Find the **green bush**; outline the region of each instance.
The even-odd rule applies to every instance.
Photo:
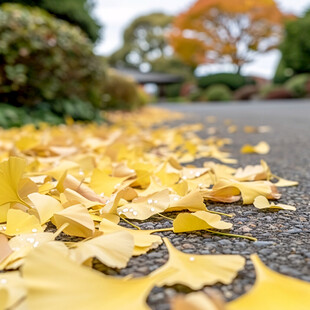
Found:
[[[205,90],[205,95],[208,101],[228,101],[232,99],[232,94],[230,88],[225,85],[217,84],[219,85],[213,85],[207,88],[206,92]]]
[[[276,70],[275,75],[273,81],[276,84],[282,84],[284,83],[291,78],[294,73],[294,72],[290,67],[289,69],[283,59],[282,57],[281,59]]]
[[[133,79],[127,76],[119,74],[116,70],[109,69],[107,73],[107,78],[105,84],[105,93],[103,101],[104,101],[102,108],[106,109],[110,109],[133,110],[139,107],[143,106],[146,102],[145,94],[142,96],[141,91]]]
[[[305,73],[310,72],[310,10],[301,18],[297,18],[287,23],[285,29],[285,37],[281,46],[280,49],[282,53],[283,60],[287,68],[292,69],[294,74]]]
[[[102,101],[102,87],[105,77],[101,59],[93,54],[93,45],[80,29],[64,21],[55,18],[41,9],[28,7],[16,4],[3,4],[0,8],[0,102],[5,102],[15,105],[35,105],[41,102],[78,98],[82,101],[90,103],[95,106],[100,106]]]
[[[100,27],[95,20],[91,17],[90,12],[92,8],[92,3],[86,0],[0,0],[0,4],[8,2],[13,3],[17,3],[30,6],[36,6],[41,8],[56,16],[56,17],[67,21],[72,24],[79,26],[89,37],[93,41],[98,40]]]
[[[307,88],[306,90],[307,83],[310,79],[310,74],[301,74],[295,76],[290,79],[285,83],[285,87],[293,93],[294,97],[298,97],[300,98],[305,96],[307,92]]]
[[[254,84],[255,82],[250,78],[239,75],[241,74],[227,73],[217,73],[219,74],[214,74],[205,76],[198,78],[198,85],[199,87],[204,89],[214,85],[220,84],[225,85],[230,89],[233,90],[240,88],[245,85],[250,84]]]

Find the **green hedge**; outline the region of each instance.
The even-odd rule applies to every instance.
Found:
[[[138,86],[134,80],[127,76],[119,74],[116,70],[110,69],[107,73],[107,77],[104,91],[105,91],[103,107],[105,109],[110,109],[133,110],[142,106],[147,103],[148,99],[145,93]]]
[[[204,94],[208,101],[228,101],[232,99],[232,93],[230,89],[225,85],[217,84],[219,85],[213,85],[207,88],[207,89]]]
[[[88,102],[95,106],[100,106],[102,102],[102,94],[105,75],[101,59],[93,54],[93,46],[89,39],[79,28],[52,16],[41,9],[28,7],[16,4],[2,4],[0,8],[0,102],[5,102],[15,105],[25,105],[32,106],[47,101],[79,99],[84,102]]]
[[[217,73],[219,74],[214,74],[205,76],[198,78],[198,85],[199,87],[204,89],[209,87],[215,85],[219,84],[226,85],[229,89],[234,90],[238,89],[246,85],[250,84],[254,84],[255,82],[250,78],[239,75],[241,74],[227,73]]]
[[[285,87],[293,93],[294,97],[302,98],[303,97],[307,94],[307,91],[306,86],[308,81],[310,81],[310,74],[302,74],[294,76],[285,83]]]

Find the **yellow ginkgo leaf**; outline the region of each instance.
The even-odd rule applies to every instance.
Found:
[[[75,248],[70,251],[70,257],[79,263],[83,263],[89,259],[95,257],[104,264],[112,268],[124,268],[127,264],[133,253],[134,243],[133,236],[129,232],[123,231],[103,235],[89,240],[80,242],[75,244]]]
[[[10,157],[9,159],[0,163],[0,186],[1,190],[0,195],[0,207],[5,204],[15,202],[16,202],[29,206],[21,198],[18,192],[20,183],[25,170],[27,164],[25,159],[16,157]]]
[[[124,278],[119,278],[107,276],[101,273],[80,265],[66,257],[58,250],[47,244],[39,247],[30,253],[22,269],[22,273],[28,290],[27,303],[29,309],[37,309],[54,310],[56,305],[59,310],[75,309],[120,310],[151,310],[146,303],[146,299],[152,288],[165,277],[172,273],[171,269],[162,273],[134,279],[128,277]]]
[[[27,256],[29,252],[40,245],[53,241],[60,232],[58,230],[55,234],[46,232],[27,234],[21,234],[10,239],[9,244],[10,247],[13,251],[7,258],[0,263],[0,270],[7,269],[16,269],[20,267],[23,263],[23,259]]]
[[[301,310],[306,310],[310,309],[310,283],[289,277],[278,273],[265,266],[259,258],[257,254],[253,254],[251,258],[255,268],[256,274],[256,281],[252,289],[244,295],[229,303],[227,307],[228,310],[275,310],[275,309],[288,310],[296,309]]]
[[[118,209],[118,213],[123,215],[130,219],[135,219],[144,220],[158,213],[164,212],[168,208],[169,204],[169,190],[165,188],[165,190],[155,193],[145,197],[140,197],[134,200],[134,202],[126,204]]]
[[[0,223],[3,223],[7,221],[7,213],[10,208],[11,204],[12,203],[7,203],[5,204],[0,206]]]
[[[161,184],[167,186],[172,186],[178,182],[180,178],[180,171],[171,166],[169,162],[164,163],[161,167],[159,167],[155,174],[160,180]]]
[[[214,186],[211,191],[218,191],[223,192],[228,191],[228,194],[234,188],[238,189],[241,193],[243,201],[243,204],[252,204],[255,198],[260,195],[264,196],[269,199],[278,199],[282,196],[278,192],[276,188],[271,182],[267,181],[240,182],[232,179],[220,179]]]
[[[133,237],[134,243],[134,248],[133,255],[135,256],[143,254],[149,251],[149,250],[157,248],[162,242],[161,236],[153,235],[151,234],[157,231],[155,230],[135,230],[126,228],[118,225],[105,219],[103,219],[99,226],[99,230],[103,232],[104,234],[108,234],[116,232],[121,231],[129,232]]]
[[[222,221],[220,215],[214,214],[204,211],[198,211],[194,213],[181,213],[177,216],[173,222],[173,230],[175,233],[188,232],[188,231],[217,229],[222,230],[230,229],[232,226],[232,224],[227,222]]]
[[[231,283],[239,271],[243,269],[245,263],[245,259],[238,255],[200,255],[188,254],[181,252],[174,248],[168,239],[164,237],[164,241],[168,249],[169,255],[169,260],[164,266],[158,269],[155,273],[160,273],[175,267],[175,272],[158,283],[160,285],[169,285],[182,284],[189,287],[194,290],[198,290],[207,285],[212,285],[218,282],[225,284]]]
[[[272,183],[277,187],[282,187],[297,186],[299,183],[296,181],[287,180],[283,178],[278,177],[278,176],[272,175],[272,177],[276,178],[278,181],[276,183]]]
[[[202,292],[195,292],[188,294],[183,296],[183,295],[176,296],[176,297],[172,299],[171,306],[171,310],[226,310],[225,305],[223,301],[217,296],[209,296],[206,294]]]
[[[66,160],[62,160],[58,165],[55,165],[55,167],[49,170],[43,172],[43,174],[51,176],[58,180],[65,174],[63,173],[70,172],[71,169],[72,170],[80,168],[80,167],[77,163],[70,161]]]
[[[123,181],[127,179],[127,177],[121,177],[123,178],[116,177],[112,177],[107,174],[104,172],[98,169],[94,169],[93,173],[91,177],[90,186],[97,194],[106,196],[108,197],[112,195],[112,193],[116,191],[121,185]]]
[[[249,144],[244,145],[241,149],[241,153],[247,154],[248,153],[254,153],[261,154],[261,155],[269,153],[270,149],[270,148],[269,144],[264,141],[262,141],[257,144],[257,145],[254,146]]]
[[[81,204],[87,208],[88,209],[97,206],[103,206],[103,204],[97,201],[94,201],[90,200],[83,196],[79,193],[69,188],[68,188],[64,190],[63,194],[65,197],[69,205],[80,204]]]
[[[205,210],[207,209],[204,203],[204,200],[202,195],[199,191],[195,190],[186,195],[182,197],[177,196],[175,195],[171,195],[170,198],[170,203],[169,208],[167,208],[166,212],[175,211],[185,210],[194,211]]]
[[[25,306],[26,289],[24,281],[18,271],[13,271],[9,272],[0,274],[0,309],[21,309],[27,309]],[[6,298],[2,299],[1,292],[6,291]],[[21,306],[17,308],[15,305],[19,305]],[[2,308],[1,307],[1,302],[3,306]]]
[[[278,209],[286,210],[290,210],[294,211],[297,209],[293,206],[283,204],[279,204],[269,203],[268,199],[263,196],[259,196],[257,197],[256,197],[253,203],[253,204],[256,208],[264,210],[265,209],[269,209],[280,210]]]
[[[8,236],[12,236],[27,233],[33,233],[42,232],[43,230],[37,217],[33,215],[31,215],[23,211],[15,209],[11,209],[8,211],[7,218],[7,222],[5,231],[2,232]]]
[[[55,213],[60,211],[64,209],[63,208],[59,201],[52,197],[47,195],[43,195],[38,193],[33,193],[27,196],[32,203],[32,209],[29,209],[29,214],[33,214],[34,215],[39,219],[41,224],[44,224],[50,220]]]
[[[237,169],[235,174],[234,177],[237,181],[249,181],[266,180],[268,177],[268,171],[266,171],[265,167],[261,165],[249,165],[244,168],[239,168]]]
[[[91,217],[86,208],[79,204],[67,208],[54,214],[53,218],[55,223],[56,227],[59,228],[66,223],[70,224],[64,229],[65,234],[76,236],[87,238],[93,236],[95,229],[94,223]]]

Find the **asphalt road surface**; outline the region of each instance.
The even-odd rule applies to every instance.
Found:
[[[243,206],[239,203],[228,205],[213,204],[207,208],[227,213],[236,213],[232,221],[234,225],[232,233],[241,234],[250,233],[257,238],[257,242],[234,238],[228,238],[201,232],[176,235],[170,232],[162,233],[162,236],[168,236],[177,248],[187,253],[214,254],[239,254],[248,258],[245,270],[241,271],[235,281],[229,286],[219,285],[214,286],[221,291],[227,300],[231,300],[244,293],[251,287],[255,279],[254,270],[248,256],[253,253],[258,253],[263,262],[273,269],[284,274],[310,282],[310,100],[308,101],[298,101],[202,104],[162,104],[158,106],[171,110],[185,113],[185,119],[171,123],[171,126],[183,123],[203,123],[208,127],[218,127],[217,137],[230,137],[234,143],[226,148],[232,153],[232,157],[238,159],[238,166],[245,166],[249,164],[259,164],[261,158],[267,162],[273,173],[287,179],[299,181],[300,185],[296,187],[280,188],[282,196],[279,202],[296,206],[297,212],[288,211],[270,212],[260,211],[251,206]],[[145,275],[167,262],[167,252],[164,245],[162,246],[146,255],[131,259],[128,267],[120,271],[108,269],[104,272],[123,275],[131,273],[135,275]],[[185,287],[178,286],[171,288],[154,288],[147,302],[151,307],[158,310],[170,309],[167,299],[177,293],[186,291]],[[255,144],[263,140],[271,145],[271,153],[264,155],[240,154],[240,147],[246,143]],[[260,134],[247,134],[243,132],[242,127],[247,125],[256,126],[266,125],[271,126],[272,131]],[[223,123],[225,119],[231,119],[239,129],[236,133],[229,134]],[[144,228],[165,227],[165,222],[145,223]],[[209,125],[206,121],[207,116],[216,116],[217,122]],[[207,131],[202,131],[202,137],[207,137]]]

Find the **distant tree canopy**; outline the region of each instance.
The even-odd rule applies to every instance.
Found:
[[[306,73],[310,73],[310,9],[304,16],[304,17],[291,21],[286,24],[285,30],[285,37],[280,49],[282,53],[282,64],[283,68],[287,70],[291,70],[292,74]]]
[[[207,63],[230,63],[235,64],[239,71],[242,65],[253,60],[254,53],[264,53],[278,46],[282,37],[284,16],[279,10],[274,0],[236,0],[232,1],[222,0],[197,0],[189,10],[179,15],[174,21],[172,30],[170,33],[170,43],[182,60],[190,65],[195,66]]]
[[[166,37],[166,33],[169,29],[173,20],[173,16],[168,15],[161,13],[153,13],[149,15],[139,17],[130,24],[125,31],[123,37],[123,46],[109,57],[109,62],[112,66],[119,67],[124,67],[137,69],[143,71],[154,71],[174,73],[178,73],[182,72],[182,75],[189,73],[190,71],[189,67],[173,55],[173,51],[167,42]]]
[[[5,0],[0,0],[0,4],[7,2],[14,3],[19,3],[30,6],[37,6],[45,10],[59,18],[67,21],[71,23],[80,27],[89,37],[92,41],[96,41],[99,37],[100,25],[91,17],[90,12],[93,6],[93,2],[85,0]]]

